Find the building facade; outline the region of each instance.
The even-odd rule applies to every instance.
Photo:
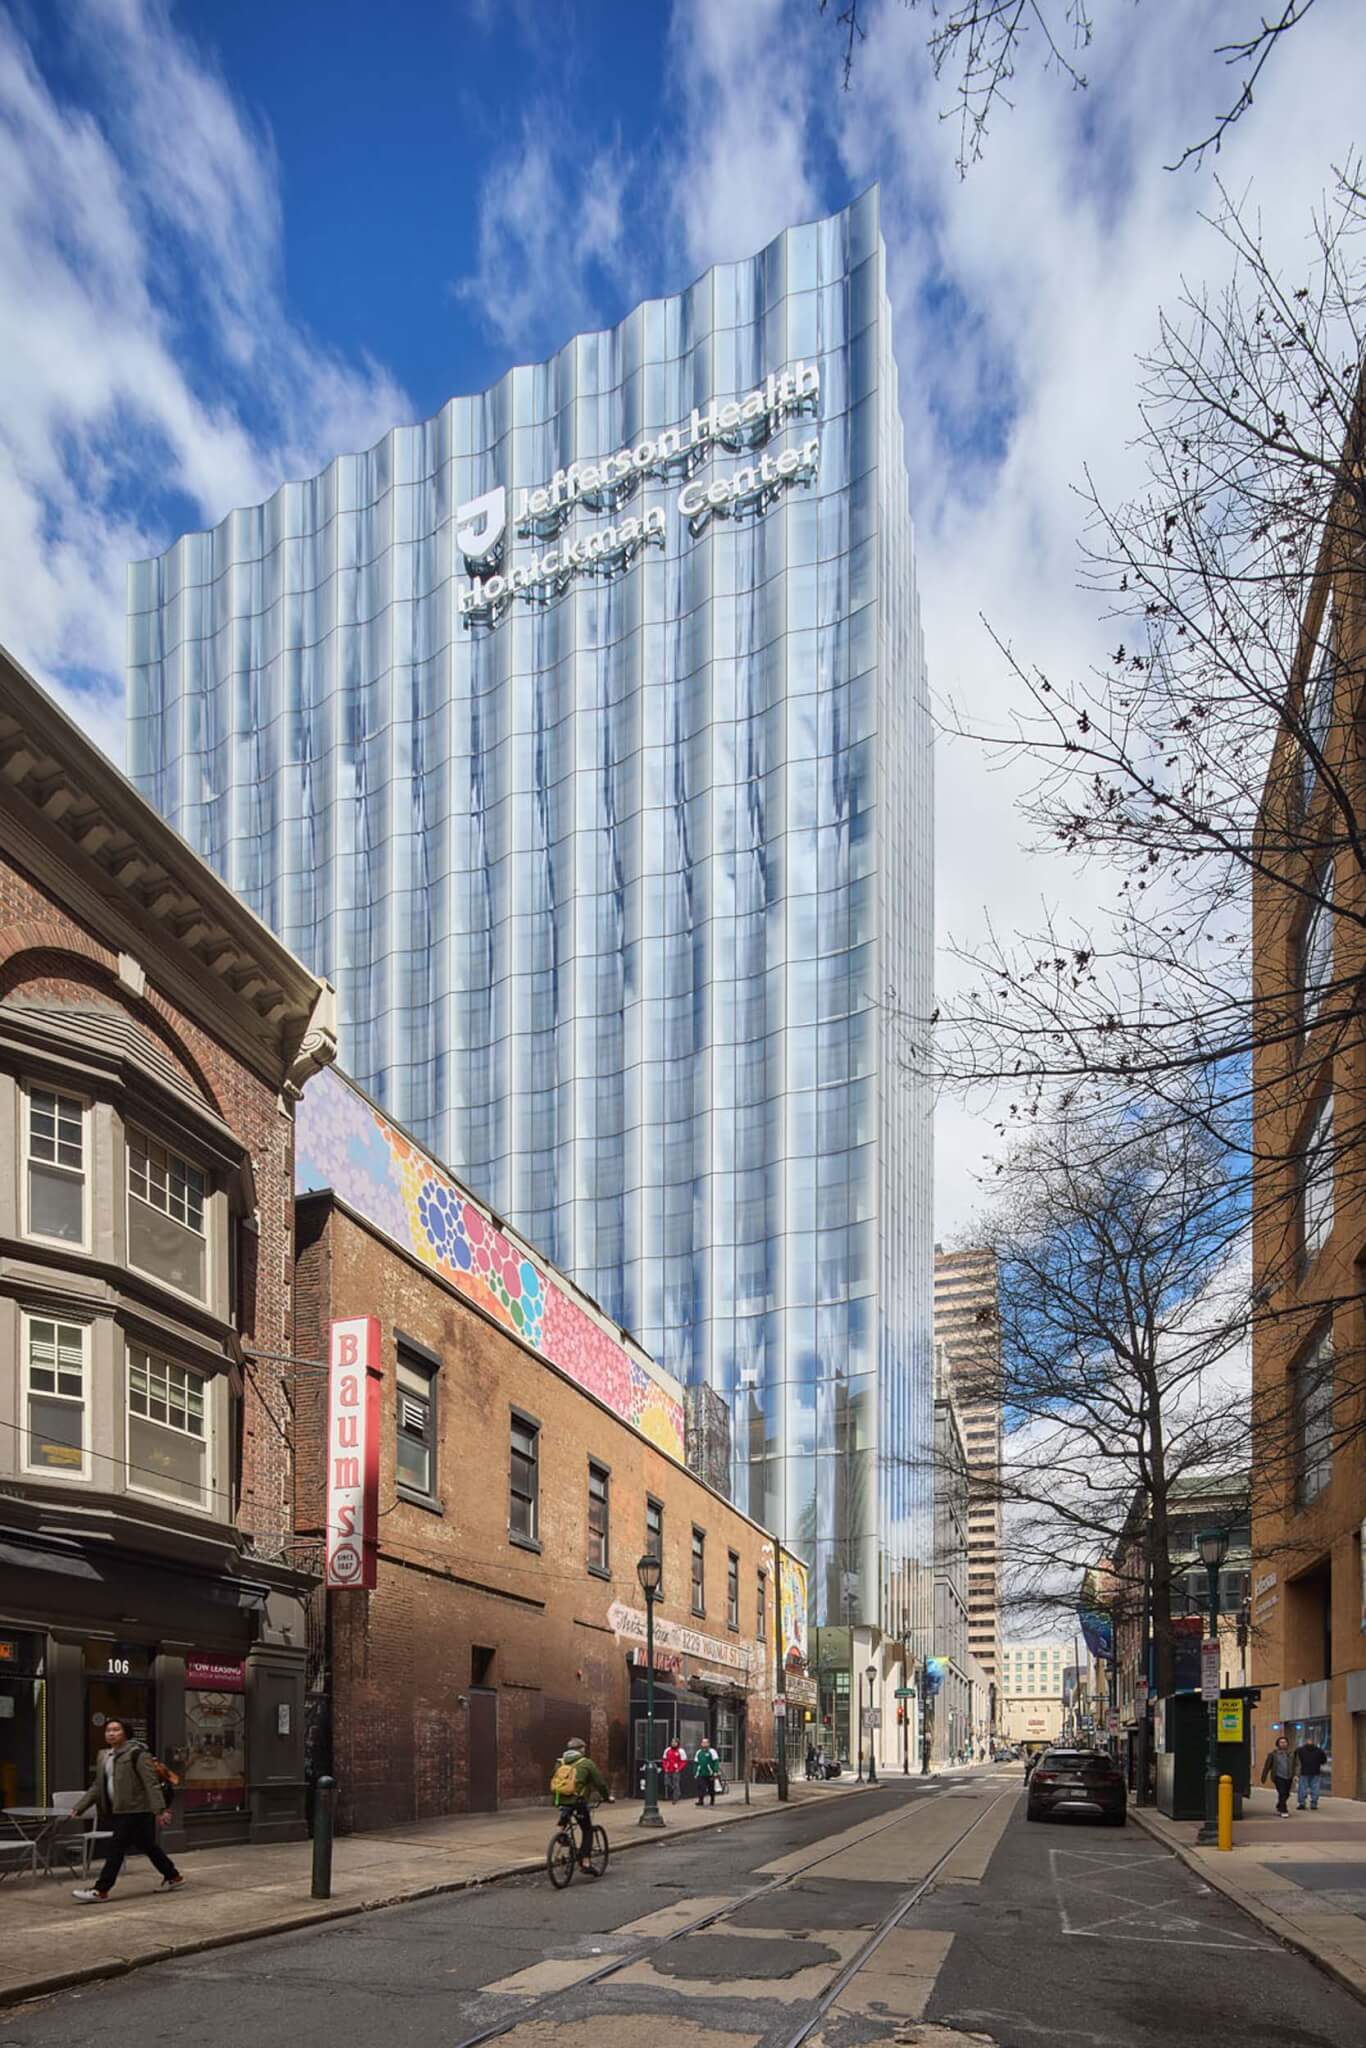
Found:
[[[688,1386],[709,1385],[730,1407],[732,1498],[813,1561],[813,1618],[926,1646],[930,1619],[931,1111],[924,1054],[932,994],[931,732],[877,194],[829,219],[789,229],[768,246],[464,399],[131,570],[129,758],[136,783],[246,901],[338,989],[342,1058],[363,1087]]]
[[[681,1389],[569,1282],[492,1217],[407,1135],[384,1123],[388,1148],[401,1147],[417,1211],[441,1210],[451,1227],[438,1243],[406,1231],[353,1119],[348,1142],[337,1144],[339,1074],[319,1075],[325,1114],[301,1120],[296,1285],[298,1516],[301,1534],[320,1533],[325,1495],[326,1375],[302,1363],[326,1358],[331,1320],[373,1315],[380,1325],[382,1366],[377,1586],[319,1591],[328,1645],[315,1764],[336,1774],[342,1826],[356,1829],[543,1801],[554,1761],[570,1737],[583,1737],[619,1792],[638,1792],[646,1749],[646,1620],[636,1563],[646,1553],[662,1559],[661,1596],[655,1607],[654,1758],[675,1735],[691,1755],[704,1735],[716,1742],[727,1777],[741,1783],[748,1763],[773,1758],[781,1561],[773,1538],[685,1467]],[[799,1759],[808,1725],[803,1598],[797,1640],[785,1646],[790,1745]],[[337,1184],[317,1187],[323,1157]]]
[[[1006,1740],[1016,1743],[1050,1743],[1060,1740],[1064,1726],[1064,1699],[1068,1692],[1067,1673],[1076,1667],[1072,1643],[1048,1641],[1003,1644],[1000,1655],[1000,1729]]]
[[[977,1737],[968,1598],[969,1540],[969,1474],[958,1416],[945,1390],[935,1402],[934,1654],[944,1664],[941,1688],[934,1702],[931,1749],[932,1760],[943,1763],[957,1758],[974,1746]]]
[[[999,1681],[1002,1545],[1002,1407],[998,1392],[999,1366],[998,1269],[995,1253],[982,1248],[947,1253],[936,1246],[934,1261],[934,1343],[959,1414],[969,1477],[968,1524],[969,1646],[989,1685]]]
[[[1255,1717],[1262,1750],[1282,1728],[1296,1745],[1312,1737],[1330,1753],[1333,1792],[1366,1800],[1366,1606],[1362,1540],[1366,1505],[1366,1435],[1360,1422],[1366,1325],[1361,1279],[1366,1246],[1366,1182],[1362,1111],[1366,1066],[1361,997],[1363,876],[1360,823],[1366,788],[1360,745],[1366,641],[1361,569],[1360,404],[1301,625],[1282,727],[1263,794],[1253,898],[1253,973],[1259,1028],[1253,1068],[1254,1132],[1253,1261],[1259,1311],[1253,1326],[1252,1675],[1263,1694]]]
[[[0,652],[0,1805],[41,1806],[90,1782],[107,1718],[120,1717],[182,1775],[168,1840],[177,1847],[301,1836],[309,1572],[298,1567],[281,1361],[291,1341],[292,1100],[316,1061],[331,1056],[330,992],[289,955],[18,667]]]

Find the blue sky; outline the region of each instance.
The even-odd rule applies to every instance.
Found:
[[[1258,209],[1273,262],[1302,265],[1313,207],[1359,137],[1366,15],[1356,0],[1322,0],[1278,56],[1255,106],[1218,160],[1174,177],[1163,169],[1233,96],[1215,46],[1256,25],[1257,0],[1097,0],[1085,93],[1039,71],[1029,52],[980,165],[959,179],[948,88],[930,74],[926,9],[870,0],[851,92],[840,91],[840,33],[814,0],[200,0],[0,0],[0,637],[120,758],[125,564],[351,449],[656,294],[881,180],[931,686],[987,723],[1006,715],[1009,687],[982,617],[1030,661],[1070,667],[1096,658],[1106,629],[1079,583],[1077,481],[1086,466],[1112,497],[1136,486],[1136,359],[1185,282],[1219,289],[1228,257],[1203,217],[1220,206],[1216,177]],[[979,930],[985,903],[1006,930],[1088,894],[1088,879],[1030,858],[1003,779],[968,747],[937,748],[940,981],[953,973],[947,940]],[[946,1107],[938,1128],[942,1226],[969,1205],[982,1135],[966,1114]]]

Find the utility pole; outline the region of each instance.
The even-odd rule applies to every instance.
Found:
[[[775,1590],[774,1609],[776,1640],[776,1663],[774,1687],[775,1709],[774,1717],[778,1800],[783,1803],[789,1799],[789,1783],[788,1779],[785,1665],[783,1630],[783,1577],[782,1566],[783,1552],[781,1544],[775,1544]],[[780,1711],[777,1706],[779,1700],[783,1703]]]

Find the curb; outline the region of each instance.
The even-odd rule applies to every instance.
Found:
[[[134,1970],[204,1952],[234,1946],[374,1912],[541,1872],[545,1866],[544,1856],[533,1860],[510,1864],[471,1876],[433,1881],[365,1899],[336,1904],[318,1901],[316,1910],[300,1910],[263,1926],[199,1935],[187,1941],[168,1944],[132,1957],[113,1957],[109,1960],[10,1984],[0,1984],[0,2011],[84,1985],[129,1974]],[[678,1842],[722,1826],[779,1812],[781,1807],[742,1807],[678,1834],[658,1833],[632,1834],[612,1844],[611,1857],[670,1841]],[[853,1796],[854,1784],[833,1797]]]
[[[1131,1806],[1128,1814],[1134,1822],[1197,1875],[1285,1945],[1300,1954],[1362,2002],[1366,2003],[1366,1972],[1345,1957],[1339,1961],[1333,1952],[1313,1944],[1297,1924],[1289,1921],[1263,1902],[1259,1895],[1245,1891],[1230,1877],[1198,1857],[1188,1844],[1172,1842],[1148,1816],[1147,1809]]]

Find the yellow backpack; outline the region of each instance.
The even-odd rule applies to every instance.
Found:
[[[553,1773],[550,1785],[551,1794],[557,1798],[576,1798],[578,1791],[578,1773],[576,1764],[569,1760],[560,1760]]]

